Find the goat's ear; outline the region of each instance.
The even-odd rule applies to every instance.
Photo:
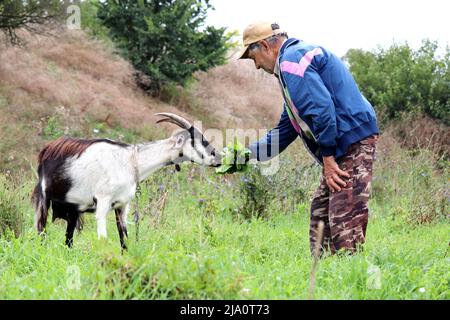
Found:
[[[173,149],[178,149],[182,148],[182,147],[184,143],[186,138],[185,135],[181,134],[174,137],[174,142]]]

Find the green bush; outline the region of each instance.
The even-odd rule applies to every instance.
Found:
[[[241,178],[241,182],[239,186],[239,192],[241,200],[241,207],[239,208],[239,212],[244,218],[249,219],[253,217],[266,217],[269,215],[268,208],[275,195],[273,191],[273,181],[271,176],[266,176],[261,173],[260,167],[256,166],[249,166],[248,170]]]
[[[386,50],[380,48],[374,51],[369,52],[358,49],[350,49],[344,59],[349,63],[351,72],[362,91],[369,101],[374,104],[382,117],[383,122],[395,118],[400,118],[403,113],[424,113],[449,125],[450,121],[450,102],[449,98],[450,90],[450,50],[447,46],[443,54],[439,54],[440,50],[437,43],[425,39],[418,50],[414,50],[406,44],[394,44]]]
[[[197,71],[205,71],[214,66],[226,63],[225,55],[229,47],[228,42],[231,36],[225,35],[225,28],[216,28],[209,26],[204,26],[207,11],[212,8],[208,0],[190,0],[182,1],[162,0],[142,1],[128,0],[122,1],[109,0],[99,3],[98,18],[109,29],[111,38],[122,50],[125,57],[133,64],[135,68],[145,73],[150,79],[145,88],[152,93],[158,93],[162,87],[172,82],[182,85]]]
[[[110,42],[108,35],[109,30],[106,26],[105,27],[97,16],[100,0],[86,0],[80,3],[81,19],[81,27],[85,30],[90,34],[96,38],[107,42]]]

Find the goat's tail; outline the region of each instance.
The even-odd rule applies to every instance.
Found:
[[[82,214],[80,214],[77,220],[76,226],[76,230],[77,228],[78,232],[81,232],[83,230],[84,226],[84,220]]]
[[[39,181],[34,190],[32,194],[31,199],[35,209],[35,226],[39,234],[43,233],[46,225],[48,213],[48,206],[49,204],[43,192],[40,181]]]

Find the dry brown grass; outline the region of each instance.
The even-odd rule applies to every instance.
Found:
[[[0,61],[8,61],[0,65],[0,80],[3,86],[8,86],[8,95],[12,102],[19,102],[30,97],[35,101],[43,100],[47,105],[64,106],[81,113],[87,112],[96,119],[103,120],[107,118],[127,128],[139,126],[148,123],[154,123],[155,119],[152,114],[156,111],[162,110],[175,112],[174,108],[148,97],[135,87],[133,80],[133,69],[128,62],[113,53],[111,49],[96,41],[91,40],[81,32],[65,32],[57,37],[28,37],[26,48],[3,48],[0,53]]]
[[[415,149],[419,148],[428,150],[438,155],[446,157],[450,157],[450,128],[442,123],[427,116],[423,115],[405,115],[402,120],[391,124],[386,130],[386,132],[393,136],[396,136],[401,146],[410,149]]]
[[[168,133],[174,130],[173,126],[165,124],[156,127],[154,113],[163,111],[177,113],[191,120],[196,119],[184,113],[174,107],[148,96],[135,86],[133,79],[133,68],[129,63],[114,53],[113,49],[88,37],[84,33],[77,31],[65,31],[54,37],[30,35],[25,32],[20,32],[26,43],[23,47],[13,47],[0,44],[0,117],[1,158],[0,162],[4,165],[2,169],[12,169],[18,166],[27,167],[26,157],[34,161],[34,156],[47,141],[42,134],[43,128],[50,117],[57,114],[67,133],[80,129],[90,121],[105,123],[109,127],[118,126],[140,132],[154,130],[156,135],[163,130]],[[62,115],[60,110],[65,110]]]
[[[251,60],[231,60],[228,64],[214,68],[206,73],[199,73],[195,75],[198,81],[194,89],[194,96],[202,108],[210,111],[212,116],[217,119],[221,128],[270,128],[276,123],[282,110],[282,99],[280,90],[277,82],[275,78],[261,71],[256,70]]]
[[[174,129],[172,125],[155,126],[154,113],[163,111],[177,113],[192,121],[202,119],[204,130],[209,127],[226,128],[270,128],[276,123],[282,108],[282,98],[275,78],[255,69],[251,60],[241,61],[233,59],[229,64],[215,68],[206,73],[196,73],[196,83],[188,90],[180,94],[179,101],[169,100],[170,104],[148,96],[135,85],[134,78],[134,69],[129,63],[114,52],[114,47],[90,38],[80,31],[58,30],[53,37],[26,34],[23,30],[20,35],[25,41],[24,47],[7,47],[0,44],[0,107],[2,115],[0,119],[1,139],[8,142],[0,147],[1,163],[8,168],[13,168],[18,165],[28,168],[28,159],[33,163],[34,155],[50,140],[45,135],[45,128],[52,117],[56,117],[61,127],[57,133],[70,134],[76,132],[88,138],[93,133],[88,130],[90,122],[102,123],[109,128],[121,127],[145,134],[146,138],[163,135],[162,131],[169,133]]]

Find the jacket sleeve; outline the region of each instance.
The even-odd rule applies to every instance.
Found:
[[[312,124],[311,129],[315,137],[317,142],[321,148],[321,152],[323,156],[335,155],[336,149],[336,144],[337,132],[335,106],[330,94],[318,72],[314,60],[321,60],[317,55],[301,76],[294,72],[292,73],[283,71],[283,78],[285,79],[289,93],[294,104],[297,108],[301,117],[309,124]]]
[[[276,127],[270,130],[265,137],[258,141],[250,145],[249,149],[252,151],[251,155],[251,159],[256,159],[259,161],[267,161],[276,156],[286,149],[288,145],[294,141],[298,135],[291,123],[285,107],[284,110]]]

